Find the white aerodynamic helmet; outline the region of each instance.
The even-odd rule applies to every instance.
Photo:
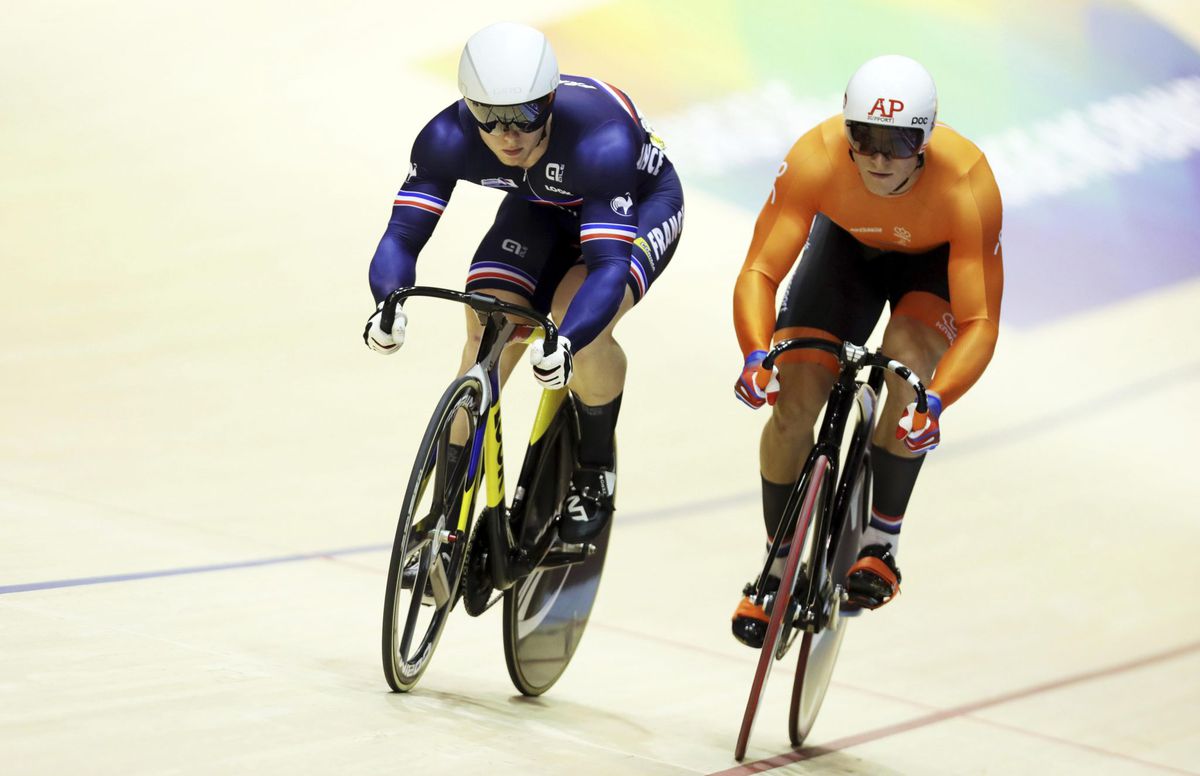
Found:
[[[485,131],[493,131],[498,124],[511,126],[521,131],[533,131],[543,126],[550,113],[550,105],[559,82],[559,71],[556,56],[544,34],[534,28],[517,23],[501,22],[486,27],[471,36],[464,47],[460,60],[458,73],[459,89],[476,120]]]
[[[937,93],[932,77],[924,67],[913,59],[900,55],[885,55],[868,60],[852,76],[846,88],[843,110],[848,140],[856,153],[872,154],[880,152],[895,158],[908,158],[926,149],[935,125],[937,110]]]

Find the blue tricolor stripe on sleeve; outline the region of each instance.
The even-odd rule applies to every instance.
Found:
[[[634,279],[638,287],[638,299],[640,300],[645,294],[647,289],[648,283],[646,272],[641,264],[635,256],[631,257],[630,274]]]
[[[395,197],[394,206],[410,207],[432,213],[440,216],[446,207],[447,201],[423,193],[401,190]]]
[[[580,228],[580,236],[581,244],[597,240],[614,240],[628,244],[632,244],[637,234],[637,227],[633,225],[627,225],[595,222],[582,224]]]
[[[609,84],[599,79],[592,78],[591,81],[597,85],[617,102],[620,106],[639,127],[641,126],[640,115],[636,107],[628,96],[613,87]]]

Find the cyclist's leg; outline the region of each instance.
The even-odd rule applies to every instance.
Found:
[[[775,341],[797,337],[817,337],[839,343],[845,340],[863,344],[881,313],[886,298],[875,267],[869,264],[862,244],[824,216],[818,214],[782,304],[776,323]],[[814,441],[813,427],[837,375],[837,359],[827,352],[798,350],[782,355],[778,361],[780,390],[760,441],[760,466],[763,500],[763,517],[768,549],[779,526],[786,503]],[[754,648],[761,645],[768,614],[746,594],[739,604],[733,619],[734,636]],[[775,585],[790,547],[785,544],[780,547],[766,585]]]
[[[602,332],[573,358],[574,374],[570,387],[578,400],[588,406],[598,406],[608,404],[617,398],[622,392],[626,370],[626,357],[620,345],[613,336],[616,325],[621,319],[636,303],[634,293],[627,287],[617,312]],[[577,263],[568,270],[555,290],[552,314],[555,320],[562,321],[568,307],[587,275],[585,264]]]
[[[619,397],[623,387],[627,358],[614,336],[615,326],[623,316],[643,299],[659,276],[663,274],[676,250],[683,226],[683,194],[677,177],[672,167],[662,171],[659,189],[639,203],[637,235],[631,250],[629,273],[626,278],[626,290],[618,311],[602,332],[574,357],[575,375],[572,384],[573,393],[586,405],[593,406],[605,404]],[[554,292],[553,310],[556,320],[562,321],[572,301],[589,273],[583,263],[575,263],[566,273]]]
[[[887,377],[887,396],[882,409],[872,449],[873,488],[870,523],[863,540],[863,555],[851,570],[851,591],[862,604],[874,607],[890,601],[899,588],[900,574],[896,559],[903,518],[924,458],[909,452],[901,441],[895,438],[895,430],[905,408],[913,399],[912,391],[902,379],[889,373]],[[944,246],[924,254],[888,256],[891,271],[888,283],[892,314],[884,333],[882,348],[885,353],[908,366],[927,384],[939,360],[953,340],[955,326],[948,299],[949,295],[946,273],[948,249]]]
[[[617,312],[596,338],[574,356],[575,375],[571,386],[577,400],[580,418],[580,465],[572,495],[595,494],[595,498],[581,497],[582,512],[574,509],[568,496],[568,512],[578,515],[587,514],[586,526],[567,525],[566,537],[596,535],[611,515],[615,473],[614,435],[619,412],[627,364],[625,353],[614,336],[615,328],[624,315],[644,298],[655,281],[665,270],[675,252],[683,227],[683,194],[674,171],[669,168],[662,172],[659,189],[639,203],[638,233],[632,248],[625,292]],[[562,321],[588,273],[585,265],[576,262],[566,273],[555,289],[552,309],[556,320]]]
[[[817,216],[777,316],[775,341],[798,337],[818,337],[839,344],[844,340],[862,344],[870,334],[883,309],[886,297],[876,264],[868,260],[864,246],[822,214]],[[837,357],[822,351],[800,350],[787,353],[778,358],[780,391],[760,442],[760,468],[764,485],[764,523],[769,536],[775,533],[786,499],[813,444],[813,424],[824,405],[838,370]]]
[[[466,312],[466,324],[467,336],[463,349],[459,370],[460,374],[464,373],[474,365],[483,331],[483,327],[474,311],[467,307]],[[500,364],[500,376],[502,384],[506,381],[526,347],[523,343],[510,343],[502,354]],[[526,306],[530,305],[530,297],[502,288],[482,286],[470,290],[490,294],[503,301]]]
[[[571,488],[564,502],[559,534],[564,541],[574,543],[586,541],[600,534],[613,514],[616,483],[614,434],[620,408],[627,363],[625,353],[613,336],[615,326],[634,304],[633,293],[627,288],[616,314],[602,332],[575,356],[571,390],[575,396],[579,420],[580,438],[578,467],[572,478]],[[561,322],[569,304],[586,276],[584,264],[574,264],[556,288],[553,317]]]
[[[884,333],[882,348],[889,356],[907,365],[928,385],[938,362],[953,340],[954,320],[947,300],[929,292],[913,291],[904,295],[895,307]],[[890,453],[908,458],[923,458],[909,452],[902,441],[896,439],[894,432],[906,406],[914,399],[913,392],[901,378],[889,372],[886,377],[888,389],[875,439],[876,443]]]
[[[814,442],[814,423],[826,402],[837,373],[826,364],[817,362],[808,354],[795,354],[808,358],[785,360],[790,353],[781,357],[778,367],[780,390],[760,439],[760,472],[764,482],[764,522],[768,535],[773,535],[778,525],[785,500]],[[815,337],[841,342],[839,338],[826,330],[807,327],[786,327],[777,338]]]
[[[532,307],[538,277],[542,272],[553,248],[556,225],[547,208],[535,205],[514,194],[508,194],[500,204],[493,224],[480,242],[469,269],[465,290],[490,294],[503,301]],[[465,310],[467,336],[463,347],[459,373],[465,373],[475,362],[484,327],[472,309]],[[500,377],[502,384],[508,378],[524,350],[524,344],[512,343],[507,346],[500,361]],[[466,444],[466,421],[456,423],[452,437],[455,444]]]

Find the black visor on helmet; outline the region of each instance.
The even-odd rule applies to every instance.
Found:
[[[525,133],[536,131],[544,126],[549,117],[551,104],[554,96],[554,92],[534,101],[512,105],[492,105],[476,102],[468,98],[464,98],[467,106],[480,129],[489,134],[498,130],[502,132],[514,130]]]
[[[846,135],[852,150],[856,153],[871,156],[880,153],[892,159],[905,159],[910,158],[919,152],[924,140],[924,132],[921,128],[880,125],[854,121],[846,121]]]

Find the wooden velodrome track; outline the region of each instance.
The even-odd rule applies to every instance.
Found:
[[[742,768],[730,755],[756,656],[728,636],[728,617],[760,554],[756,449],[762,421],[732,399],[738,359],[728,300],[756,214],[692,189],[682,247],[664,278],[618,332],[631,361],[621,425],[621,504],[595,615],[570,671],[546,697],[519,698],[505,675],[498,615],[456,616],[416,693],[389,695],[378,664],[379,616],[394,516],[420,432],[457,359],[462,312],[441,302],[412,303],[408,345],[387,360],[361,346],[360,329],[371,308],[365,273],[416,130],[454,96],[453,74],[437,77],[415,63],[453,51],[497,10],[477,1],[412,13],[382,4],[263,4],[222,12],[202,4],[82,3],[12,10],[0,32],[6,103],[0,244],[3,273],[0,468],[0,749],[5,774],[412,773],[576,774],[801,773],[861,774],[1200,773],[1200,644],[1194,454],[1200,381],[1200,279],[1187,279],[1036,327],[1007,328],[987,377],[944,421],[945,444],[931,457],[910,509],[903,551],[904,593],[893,606],[852,623],[825,707],[805,751],[790,751],[785,728],[787,671],[779,666]],[[422,260],[420,282],[460,288],[468,260],[495,207],[496,194],[461,184]],[[523,365],[506,393],[509,458],[518,461],[535,391]],[[540,24],[594,4],[516,2],[504,14]],[[1154,9],[1200,41],[1185,4],[1161,2]],[[560,49],[564,68],[589,69]]]

